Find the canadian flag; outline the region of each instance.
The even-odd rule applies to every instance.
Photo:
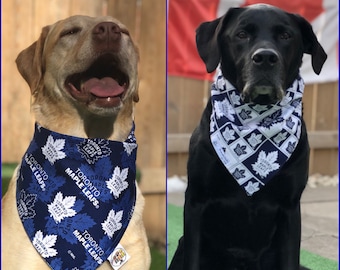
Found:
[[[239,7],[264,2],[278,7],[292,13],[297,13],[301,15],[311,23],[319,41],[328,55],[328,57],[319,76],[312,71],[310,55],[304,55],[303,64],[301,68],[301,73],[306,83],[316,83],[338,81],[338,0],[300,0],[296,1],[278,0],[173,0],[168,0],[168,75],[179,76],[203,80],[212,80],[214,74],[207,74],[205,67],[196,50],[195,37],[195,30],[202,22],[209,21],[221,16],[231,7]]]

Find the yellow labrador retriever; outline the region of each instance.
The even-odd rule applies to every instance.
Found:
[[[134,102],[138,101],[138,83],[137,74],[138,52],[125,26],[112,17],[100,17],[74,16],[43,28],[40,38],[29,47],[20,53],[16,61],[19,71],[29,85],[32,93],[32,108],[36,121],[35,132],[31,143],[10,183],[8,191],[2,201],[2,269],[108,269],[137,270],[149,269],[150,261],[150,254],[142,218],[144,199],[135,182],[135,161],[137,145],[134,138],[134,123],[133,118]]]

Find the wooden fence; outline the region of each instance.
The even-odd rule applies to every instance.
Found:
[[[338,173],[338,82],[307,85],[304,92],[303,105],[304,118],[307,126],[310,145],[311,146],[310,165],[310,174],[318,173],[326,175],[333,175]],[[209,92],[210,82],[206,82],[190,79],[175,77],[168,77],[168,141],[168,175],[186,175],[186,165],[188,156],[188,145],[191,134],[198,123],[209,96]]]
[[[30,112],[30,92],[28,86],[20,76],[14,62],[18,53],[38,39],[42,27],[75,14],[79,14],[92,16],[109,15],[114,16],[127,26],[134,40],[139,47],[140,57],[139,73],[140,77],[140,101],[136,107],[136,135],[139,145],[137,165],[142,170],[142,190],[146,196],[145,219],[148,235],[151,240],[165,242],[165,181],[166,143],[165,139],[166,125],[166,116],[165,112],[166,102],[165,52],[166,32],[166,2],[157,0],[98,0],[94,1],[82,0],[32,0],[18,1],[14,0],[2,2],[2,117],[2,162],[19,162],[28,145],[33,133],[33,125],[34,121]]]

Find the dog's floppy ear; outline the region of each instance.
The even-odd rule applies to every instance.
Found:
[[[30,46],[21,52],[19,54],[16,60],[17,67],[19,71],[22,76],[26,81],[30,87],[32,94],[36,91],[42,79],[44,71],[44,64],[42,58],[44,46],[47,35],[49,31],[49,26],[47,26],[42,29],[42,32],[38,40]]]
[[[137,103],[138,101],[139,103],[139,92],[138,94],[139,86],[139,80],[137,79],[135,92],[133,94],[133,101]]]
[[[299,15],[294,14],[295,19],[299,25],[303,41],[304,51],[304,53],[309,54],[312,56],[312,66],[315,73],[318,74],[320,73],[323,65],[327,58],[327,55],[322,47],[318,41],[316,36],[313,31],[311,24],[309,22]]]
[[[241,10],[238,8],[231,8],[225,15],[213,21],[209,22],[205,22],[200,25],[196,30],[196,45],[200,56],[204,62],[206,66],[207,72],[213,72],[216,68],[220,62],[221,54],[220,49],[218,44],[219,40],[219,37],[224,25],[226,25],[228,21],[232,15],[236,10]]]

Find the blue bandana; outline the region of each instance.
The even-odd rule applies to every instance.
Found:
[[[237,89],[228,82],[220,72],[212,86],[211,94],[212,112],[210,123],[210,136],[212,144],[219,158],[227,169],[238,183],[246,192],[250,196],[257,192],[277,174],[282,166],[289,158],[295,149],[299,140],[301,132],[302,102],[302,97],[304,88],[304,84],[301,78],[295,80],[292,86],[286,90],[286,95],[278,104],[268,105],[244,104]]]
[[[137,147],[133,127],[127,140],[123,142],[113,141],[102,139],[86,139],[69,136],[57,133],[36,125],[33,139],[23,158],[17,182],[17,207],[20,219],[33,245],[52,269],[96,269],[106,260],[118,244],[124,233],[132,216],[136,199],[136,188],[135,184],[136,168],[135,164]]]

